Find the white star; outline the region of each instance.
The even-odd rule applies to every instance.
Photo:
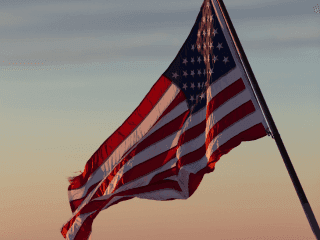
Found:
[[[194,99],[193,95],[191,95],[190,101],[193,101]]]
[[[194,70],[191,70],[191,75],[194,76],[195,72],[194,74]]]
[[[194,83],[191,83],[191,88],[194,89],[195,87]]]
[[[228,57],[224,57],[223,63],[224,61],[226,65],[227,62],[229,62]]]
[[[176,78],[175,79],[179,76],[176,72],[172,74],[174,75],[172,77]]]
[[[192,45],[191,49],[194,51],[195,47],[195,45]]]
[[[199,43],[197,46],[198,50],[200,50],[201,49],[201,45]]]
[[[200,90],[201,86],[201,83],[199,81],[198,83],[198,87]]]
[[[201,59],[199,56],[197,61],[199,62],[200,65]]]
[[[205,97],[205,94],[202,92],[200,96],[201,100]]]
[[[201,70],[198,69],[198,74],[200,77],[201,73],[202,75]]]
[[[183,71],[183,76],[186,76],[184,77],[188,76],[187,71]]]
[[[208,55],[206,60],[204,61],[209,62],[210,60],[210,55]]]
[[[188,61],[187,62],[187,58],[185,58],[184,60],[183,58],[183,63],[186,65]]]
[[[215,37],[216,34],[218,34],[217,29],[214,29],[213,33]]]
[[[217,49],[218,47],[219,51],[222,47],[223,49],[222,44],[223,43],[218,43]]]
[[[193,63],[194,65],[195,59],[194,61],[194,57],[191,58],[191,63]]]
[[[184,83],[182,88],[186,90],[187,89],[187,85],[188,84]]]
[[[212,41],[209,46],[210,49],[213,48]]]
[[[205,83],[203,81],[202,85],[202,89],[204,87]]]
[[[212,70],[210,67],[209,73],[210,75],[214,73],[213,71],[213,67]]]
[[[203,32],[203,36],[207,35],[206,34],[205,29]]]
[[[214,55],[213,59],[212,59],[214,62],[214,64],[217,60],[218,62],[217,56]]]
[[[206,69],[204,69],[203,74],[206,75]]]

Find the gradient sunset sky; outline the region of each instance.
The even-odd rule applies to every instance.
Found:
[[[125,120],[139,104],[153,85],[173,60],[190,32],[200,10],[203,0],[120,0],[67,1],[63,0],[1,0],[0,5],[0,225],[0,240],[50,240],[63,239],[59,229],[72,216],[67,193],[68,177],[78,175],[94,152]],[[243,143],[222,158],[216,165],[215,171],[205,176],[197,191],[188,200],[158,201],[135,199],[120,203],[100,213],[93,223],[92,240],[150,240],[213,240],[308,240],[315,239],[277,147],[272,137],[265,137],[256,141]],[[290,157],[316,218],[320,222],[320,14],[313,10],[320,0],[224,0],[227,9]]]

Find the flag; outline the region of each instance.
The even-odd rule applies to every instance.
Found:
[[[83,173],[71,179],[68,191],[69,201],[73,215],[61,230],[62,235],[67,239],[71,240],[88,239],[91,233],[92,225],[94,219],[100,211],[120,202],[134,198],[157,200],[163,201],[178,199],[187,199],[195,192],[205,174],[214,171],[216,163],[221,157],[243,141],[250,141],[266,136],[269,130],[232,41],[218,4],[216,0],[205,0],[201,7],[195,23],[188,37],[175,58],[168,68],[156,82],[140,104],[118,129],[103,143],[87,162]]]

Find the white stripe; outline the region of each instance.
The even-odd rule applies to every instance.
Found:
[[[243,104],[249,101],[250,101],[251,97],[250,93],[246,88],[245,90],[241,92],[232,98],[230,99],[210,114],[211,115],[207,118],[206,127],[206,134],[208,134],[208,133],[213,126],[224,117],[234,110],[241,106]]]
[[[189,193],[189,179],[190,173],[187,169],[182,167],[179,171],[178,176],[174,176],[172,179],[176,181],[179,185],[179,186],[182,191],[178,191],[174,189],[170,189],[166,188],[149,192],[147,192],[135,195],[136,196],[140,198],[150,199],[155,200],[165,200],[173,198],[178,199],[185,199],[189,198],[190,194]]]
[[[212,140],[209,145],[207,149],[206,154],[207,158],[210,159],[210,157],[215,150],[216,150],[225,143],[232,138],[236,136],[240,133],[261,122],[262,122],[263,119],[261,113],[262,112],[256,111],[255,112],[247,116],[226,129]]]
[[[191,114],[185,122],[182,129],[183,129],[184,132],[193,127],[199,124],[204,120],[206,119],[206,107],[204,107],[196,113],[192,115]]]
[[[238,52],[235,46],[227,25],[225,21],[222,13],[216,0],[211,0],[212,3],[214,7],[215,14],[220,24],[222,32],[226,40],[236,65],[236,68],[240,71],[241,77],[246,87],[249,91],[252,97],[252,101],[254,105],[256,110],[261,112],[262,114],[262,111],[257,101],[254,93],[252,90],[251,85],[248,78],[245,70],[241,61],[239,57]],[[261,122],[266,130],[270,131],[270,130],[264,118],[263,118]]]
[[[80,214],[75,220],[75,221],[69,229],[66,235],[66,240],[73,240],[75,237],[77,233],[81,227],[83,223],[86,219],[88,217],[96,211],[95,211],[88,213],[84,214]]]
[[[105,161],[92,175],[88,180],[86,184],[81,188],[68,191],[69,201],[79,199],[85,196],[89,188],[94,184],[98,182],[103,178],[109,175],[113,169],[119,162],[121,160],[124,153],[135,144],[141,140],[141,139],[149,130],[169,105],[176,97],[180,90],[173,83],[171,85],[164,95],[136,129],[125,139]]]
[[[148,185],[152,178],[157,174],[173,167],[178,159],[174,158],[161,167],[155,171],[147,175],[129,183],[122,186],[113,193],[112,192],[117,183],[123,174],[125,172],[131,169],[132,167],[126,167],[129,162],[118,172],[109,185],[104,195],[100,197],[93,200],[93,201],[100,200],[105,200],[109,198],[116,193],[124,191],[130,189]],[[68,232],[69,235],[74,237],[83,222],[87,218],[87,214],[80,214],[76,219],[75,223],[71,227]],[[175,146],[177,145],[178,139],[180,135],[181,130],[171,135],[169,140],[167,139],[163,139],[171,142],[175,142]],[[109,207],[112,203],[121,198],[122,197],[115,197],[103,208],[105,209]],[[166,141],[161,141],[157,148],[163,147]],[[140,157],[144,158],[149,155],[147,153]],[[137,165],[135,161],[133,165]],[[134,160],[139,162],[139,159]],[[72,239],[74,238],[70,238],[70,240]]]
[[[174,120],[182,114],[189,110],[188,109],[187,102],[185,101],[183,101],[168,113],[152,128],[150,130],[140,141],[140,142],[144,139],[145,139],[162,127],[168,123]]]
[[[109,187],[108,188],[103,196],[100,197],[93,200],[93,201],[100,200],[105,200],[111,197],[111,196],[120,192],[126,191],[126,190],[140,187],[145,186],[147,186],[155,175],[162,172],[174,167],[177,161],[177,158],[174,158],[161,167],[157,169],[149,174],[137,179],[130,182],[122,186],[113,193],[110,192]],[[107,204],[106,207],[104,208],[107,208]],[[114,186],[116,184],[115,182]]]
[[[182,166],[181,169],[184,169],[189,172],[195,174],[199,171],[207,166],[208,160],[205,154],[202,158],[195,162]]]
[[[242,77],[241,73],[238,67],[235,68],[235,69],[228,73],[224,76],[221,77],[217,80],[213,82],[207,90],[207,104],[209,103],[211,99],[230,85],[235,82],[240,78]]]
[[[135,166],[144,162],[174,147],[178,144],[178,140],[180,136],[181,132],[181,129],[173,134],[166,138],[147,148],[146,149],[135,156],[129,161],[119,170],[110,183],[107,188],[105,192],[105,195],[110,195],[123,175],[123,174],[127,172]],[[124,187],[117,190],[115,193],[122,191],[127,188]],[[152,173],[154,173],[155,174],[159,172],[164,171],[160,169]],[[138,182],[134,183],[133,183],[132,187],[137,186]],[[171,160],[170,163],[172,165]]]
[[[206,136],[205,132],[202,132],[198,137],[193,139],[190,141],[185,143],[178,148],[177,153],[177,158],[179,159],[183,156],[189,153],[194,151],[204,145],[205,141],[205,136]]]
[[[140,163],[141,163],[170,149],[176,146],[181,133],[181,129],[173,134],[167,137],[153,145],[147,148],[143,151],[139,153],[135,156],[122,167],[117,173],[108,186],[106,190],[105,194],[109,194],[113,191],[115,187],[117,182],[120,180],[122,175],[133,167]],[[100,186],[100,183],[85,199],[74,213],[74,215],[84,206],[87,204],[96,191]],[[103,181],[107,176],[99,181],[102,183]]]
[[[211,155],[217,148],[234,136],[256,124],[262,120],[262,116],[260,112],[256,112],[246,117],[224,131],[211,142],[207,151],[206,156],[204,156],[197,162],[183,166],[180,170],[179,175],[182,171],[195,173],[207,166],[207,157]],[[105,195],[94,200],[100,200],[109,198],[113,189],[123,174],[134,166],[161,153],[169,149],[168,146],[173,147],[177,145],[181,130],[174,134],[151,146],[131,159],[130,164],[124,166],[117,174],[113,180],[113,184],[109,185]],[[156,191],[134,195],[139,198],[158,200],[164,200],[172,198],[179,199],[185,199],[189,197],[184,192],[180,192],[173,189],[162,189]],[[174,166],[178,158],[174,158],[162,167],[144,177],[138,179],[125,185],[120,187],[115,193],[142,186],[148,185],[153,176]],[[241,105],[249,99],[250,101],[250,96],[247,91],[243,91],[223,105],[215,111],[215,116],[219,116],[221,117],[229,113],[230,109],[234,109]],[[187,143],[182,146],[184,155],[191,151],[189,149],[197,149],[202,146],[205,140],[204,138],[205,134],[201,134],[200,136],[192,141]],[[73,226],[72,225],[71,235],[75,236],[77,230],[86,217],[86,215],[79,215],[81,216]],[[194,114],[194,119],[201,123],[201,115],[203,119],[203,113]],[[113,199],[106,205],[104,209],[108,208],[112,203],[122,197],[118,197]],[[186,187],[189,179],[184,179],[184,184]],[[215,121],[209,119],[208,125],[214,123]],[[167,143],[173,143],[170,145]]]
[[[234,97],[230,99],[213,112],[212,113],[207,120],[206,125],[206,131],[199,135],[197,138],[193,139],[179,147],[177,151],[177,157],[180,158],[185,155],[189,153],[194,151],[199,148],[205,143],[205,139],[209,131],[213,126],[216,123],[232,111],[240,106],[244,103],[250,100],[250,96],[249,91],[245,90],[240,93]],[[201,113],[198,117],[197,122],[201,124],[201,117],[205,120],[205,115]],[[200,110],[203,111],[205,110]]]
[[[110,185],[107,189],[104,195],[93,200],[99,200],[106,199],[111,196],[110,194],[115,186],[122,175],[133,167],[142,162],[151,158],[150,152],[154,155],[155,151],[148,149],[150,146],[135,156],[135,161],[131,167],[127,166],[130,165],[132,160],[131,160],[125,165],[120,170],[109,185]],[[148,185],[154,175],[169,169],[175,166],[177,160],[178,159],[174,158],[161,167],[155,171],[146,176],[144,176],[136,180],[122,186],[113,193],[115,194],[129,189]],[[145,138],[171,121],[178,117],[189,109],[187,107],[186,100],[177,106],[157,123],[145,136]],[[161,145],[166,145],[166,142],[170,142],[174,138],[171,148],[177,146],[178,139],[181,133],[181,130],[171,135],[171,138],[165,139],[154,144],[153,148],[160,150]],[[157,155],[163,153],[163,149],[161,152],[159,150]],[[169,150],[166,147],[164,151]],[[110,190],[110,186],[114,187]],[[140,155],[141,159],[138,159]]]

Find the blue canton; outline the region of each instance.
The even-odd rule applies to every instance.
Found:
[[[220,26],[212,6],[208,1],[207,5],[203,5],[195,23],[187,39],[181,48],[177,56],[168,68],[163,75],[170,79],[173,83],[181,89],[185,95],[189,109],[194,113],[203,108],[206,104],[206,89],[212,83],[227,73],[232,69],[235,68],[235,63]],[[207,29],[202,26],[211,26]],[[208,53],[207,56],[204,52]]]

